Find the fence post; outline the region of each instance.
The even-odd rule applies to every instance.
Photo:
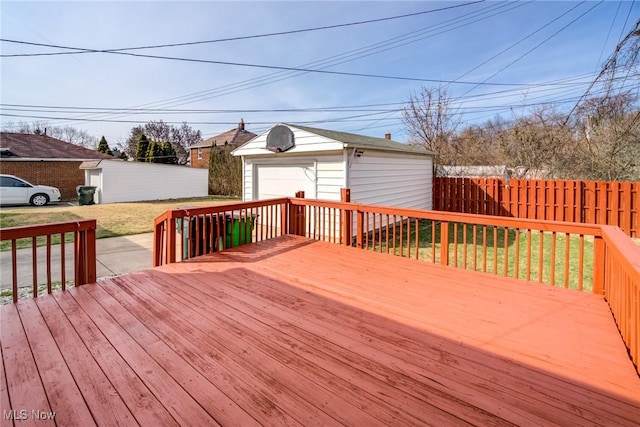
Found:
[[[341,224],[342,238],[342,244],[349,246],[351,246],[352,234],[352,211],[348,209],[343,209],[342,212],[343,212],[342,219],[343,223]],[[350,188],[341,188],[341,202],[346,203],[350,203]]]
[[[440,224],[441,229],[440,232],[440,261],[442,265],[449,265],[449,221],[442,221]]]

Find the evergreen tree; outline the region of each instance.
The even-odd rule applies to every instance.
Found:
[[[162,144],[162,150],[164,158],[163,159],[162,163],[171,164],[176,164],[177,162],[177,158],[176,151],[172,144],[167,141]]]
[[[99,142],[98,146],[97,151],[103,153],[110,155],[114,155],[108,144],[104,136],[102,136]]]
[[[146,137],[144,133],[141,133],[138,139],[137,147],[136,152],[136,161],[145,162],[147,158],[147,154],[149,149],[149,142]]]
[[[146,156],[146,162],[157,163],[164,163],[164,154],[162,144],[155,141],[151,141],[148,146],[148,150]]]

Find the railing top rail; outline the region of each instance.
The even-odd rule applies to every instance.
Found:
[[[607,245],[608,250],[613,251],[619,260],[626,263],[629,268],[635,271],[636,276],[640,281],[640,246],[636,245],[618,226],[601,225],[603,239]]]
[[[602,233],[599,225],[566,222],[511,218],[502,216],[494,216],[437,211],[383,206],[320,200],[293,198],[289,198],[290,203],[294,205],[316,206],[374,213],[403,216],[440,221],[467,223],[515,228],[526,228],[544,231],[551,231],[600,236]]]
[[[257,201],[245,202],[232,202],[227,204],[199,207],[188,207],[166,211],[162,214],[155,218],[154,223],[162,222],[166,219],[172,219],[190,216],[212,214],[227,212],[230,210],[248,209],[281,204],[288,202],[288,198],[276,198]]]
[[[61,233],[90,230],[96,228],[96,219],[82,219],[84,220],[62,222],[58,223],[30,225],[28,226],[13,227],[0,229],[0,240],[4,241],[24,238],[28,238]]]

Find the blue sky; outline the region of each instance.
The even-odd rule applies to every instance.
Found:
[[[354,1],[326,2],[211,2],[131,1],[127,2],[1,1],[1,39],[100,50],[188,42],[273,33],[377,19],[443,8],[447,10],[380,22],[285,35],[224,42],[131,51],[135,53],[193,59],[311,69],[456,82],[448,83],[314,73],[285,72],[267,69],[97,53],[49,56],[3,57],[1,61],[1,122],[46,121],[50,126],[71,125],[98,137],[104,134],[112,146],[125,139],[133,126],[152,120],[187,122],[207,137],[233,128],[241,117],[256,134],[276,123],[285,122],[379,136],[391,131],[394,140],[406,141],[399,111],[411,94],[425,87],[445,86],[468,125],[500,115],[509,118],[522,113],[524,104],[552,102],[564,109],[582,94],[619,41],[634,26],[640,11],[638,2],[478,2],[370,2]],[[61,52],[70,50],[1,42],[2,55]],[[104,108],[152,108],[159,111],[104,112]],[[318,108],[359,106],[323,112]],[[77,111],[49,107],[80,107]],[[549,87],[540,83],[557,82]],[[638,86],[632,78],[627,84]],[[167,110],[203,110],[172,112]]]

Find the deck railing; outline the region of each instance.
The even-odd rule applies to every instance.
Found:
[[[46,291],[49,295],[58,284],[61,289],[65,289],[69,283],[78,286],[96,281],[96,220],[74,221],[30,226],[5,228],[0,231],[0,241],[11,241],[11,290],[13,302],[17,302],[19,295],[19,288],[24,288],[24,278],[20,277],[18,266],[18,242],[26,238],[28,242],[27,247],[19,251],[30,250],[31,263],[32,267],[30,275],[32,297],[38,297],[40,284],[46,285]],[[73,244],[73,283],[67,277],[67,255],[66,248],[67,244]],[[38,266],[43,264],[41,257],[37,256],[44,251],[45,281],[39,280],[38,275]],[[54,246],[59,252],[59,265],[52,265],[52,254]],[[60,245],[52,244],[59,239]],[[8,284],[3,283],[3,288]]]
[[[268,200],[208,207],[186,208],[168,211],[156,218],[154,222],[154,236],[153,265],[158,266],[210,253],[242,244],[270,239],[288,233],[288,198]]]
[[[604,294],[620,332],[638,372],[640,375],[640,247],[630,240],[620,228],[613,226],[602,226],[604,251]]]
[[[303,193],[298,193],[298,197],[167,212],[156,220],[154,265],[176,262],[177,224],[191,223],[193,231],[181,236],[181,253],[188,257],[202,253],[198,248],[201,242],[212,242],[213,236],[218,236],[219,248],[233,247],[237,242],[225,243],[224,239],[229,236],[224,227],[232,225],[229,220],[215,220],[219,230],[201,225],[195,218],[209,216],[247,218],[264,215],[264,210],[273,214],[260,227],[254,227],[251,237],[239,243],[247,243],[287,234],[299,235],[314,239],[491,274],[601,294],[607,301],[637,370],[640,360],[640,249],[618,227],[588,224],[532,220],[349,203],[349,192],[345,189],[342,202],[305,199]],[[213,247],[212,243],[203,249],[205,254]]]

